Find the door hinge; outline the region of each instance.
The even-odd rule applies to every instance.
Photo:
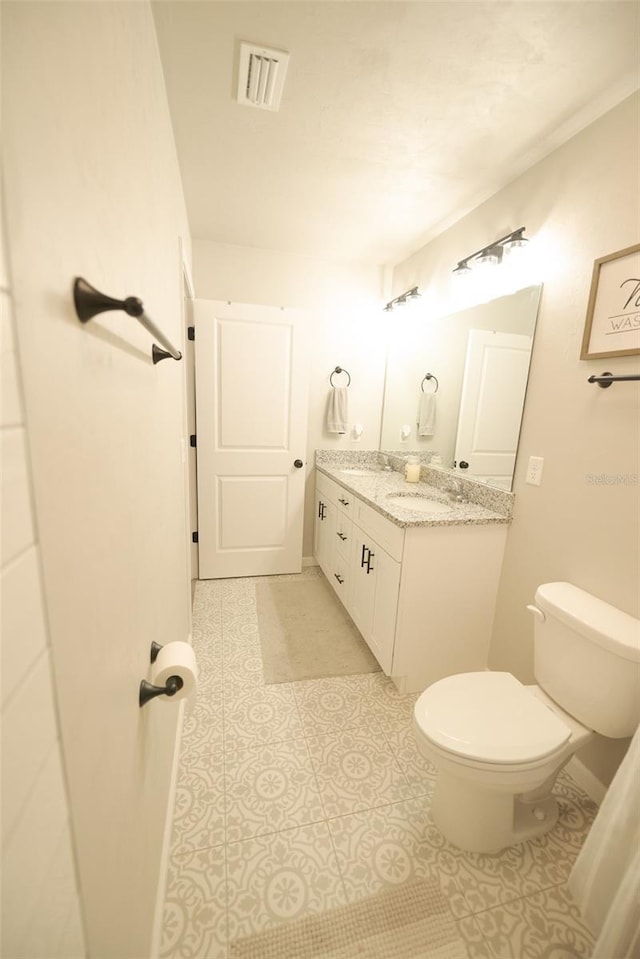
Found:
[[[197,438],[196,434],[191,434],[190,437],[190,447],[195,448],[197,447]]]
[[[188,335],[188,340],[190,341],[194,341],[195,339],[195,327],[193,326],[189,326],[187,331]]]
[[[199,532],[196,531],[192,532],[192,542],[196,545],[199,541],[198,533]]]

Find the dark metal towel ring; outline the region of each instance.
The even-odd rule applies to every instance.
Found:
[[[424,384],[425,380],[434,380],[436,385],[435,388],[434,393],[438,393],[439,385],[437,378],[432,373],[427,373],[423,379],[421,383],[421,389],[424,394]]]
[[[344,369],[339,366],[336,367],[330,376],[330,382],[331,386],[335,388],[333,381],[333,376],[336,374],[345,373],[348,378],[347,387],[350,386],[351,380],[350,374]]]

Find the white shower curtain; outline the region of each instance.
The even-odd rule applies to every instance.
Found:
[[[591,959],[640,959],[640,726],[632,739],[629,749],[606,794],[598,814],[577,859],[569,879],[569,886],[583,916],[598,939]]]

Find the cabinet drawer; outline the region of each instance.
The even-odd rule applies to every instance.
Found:
[[[356,499],[354,503],[354,522],[366,533],[388,552],[394,560],[401,561],[404,543],[404,529],[395,525],[380,514],[361,501]]]
[[[348,564],[343,561],[339,556],[335,556],[330,577],[327,577],[344,606],[348,608],[348,597],[349,575]]]
[[[356,497],[343,488],[339,488],[336,503],[337,508],[339,512],[349,519],[352,519]]]
[[[336,533],[334,546],[337,554],[347,565],[350,563],[353,537],[353,524],[351,520],[346,518],[338,511],[336,511]]]

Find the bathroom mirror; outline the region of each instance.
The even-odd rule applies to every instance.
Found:
[[[456,468],[460,473],[506,490],[511,488],[537,314],[542,286],[532,286],[444,317],[430,318],[424,309],[394,313],[389,318],[394,324],[389,340],[380,447],[381,451],[438,452],[445,468]],[[420,404],[435,409],[435,421],[427,435],[419,435],[418,421]],[[434,399],[423,403],[422,393],[435,393]]]

